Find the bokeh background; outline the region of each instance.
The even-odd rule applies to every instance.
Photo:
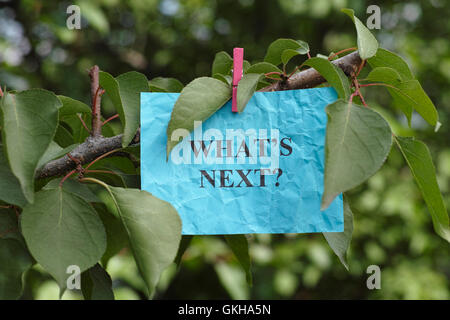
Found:
[[[450,121],[450,2],[443,0],[420,1],[286,0],[130,0],[66,1],[32,0],[0,0],[0,86],[18,90],[39,87],[89,103],[89,82],[86,70],[95,64],[114,75],[134,70],[144,73],[149,79],[160,76],[177,78],[186,84],[195,77],[210,75],[210,69],[215,53],[223,50],[232,53],[232,47],[245,47],[245,58],[253,63],[261,61],[269,44],[277,38],[301,39],[309,43],[313,54],[327,54],[356,45],[355,29],[349,18],[339,11],[344,7],[353,8],[364,23],[367,18],[366,9],[371,3],[381,6],[381,29],[373,31],[382,46],[403,56],[437,107],[442,125],[437,134],[418,115],[413,117],[412,130],[407,127],[404,117],[391,107],[389,95],[381,89],[365,90],[368,103],[387,117],[397,133],[403,135],[414,135],[428,144],[435,162],[439,182],[447,207],[450,207]],[[222,238],[217,236],[196,236],[185,254],[181,268],[170,267],[163,276],[156,295],[157,299],[216,299],[220,298],[289,299],[450,299],[450,273],[449,244],[434,233],[427,209],[403,159],[394,147],[384,168],[367,182],[349,193],[354,216],[354,233],[349,255],[350,272],[346,271],[320,234],[276,235],[251,235],[250,246],[253,264],[254,285],[250,289],[245,282],[245,276]],[[144,286],[129,252],[125,250],[111,260],[107,269],[113,278],[116,299],[142,299]],[[23,299],[57,299],[58,285],[36,265],[27,275]],[[72,4],[80,5],[82,15],[82,30],[68,30],[66,26],[66,8]],[[373,264],[381,266],[381,290],[368,290],[366,286],[366,268]],[[64,294],[64,299],[81,299],[80,293],[71,291]],[[105,99],[105,116],[114,114],[111,104]],[[301,58],[291,63],[290,68],[301,62]]]

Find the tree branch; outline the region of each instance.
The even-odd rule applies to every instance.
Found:
[[[101,136],[101,119],[95,124],[99,123],[100,134],[88,137],[86,141],[81,144],[70,153],[72,157],[78,159],[83,164],[89,163],[99,156],[111,151],[122,147],[122,135],[107,138]],[[280,81],[260,90],[262,92],[295,89],[311,88],[327,81],[315,70],[311,68],[295,74],[286,81]],[[68,172],[76,167],[76,163],[66,156],[52,161],[43,166],[35,175],[39,179],[54,176],[59,176]],[[331,62],[342,69],[347,76],[351,76],[352,74],[356,73],[362,61],[357,51]],[[139,129],[131,144],[136,144],[140,142],[140,129]],[[98,91],[98,67],[94,66],[89,73],[97,73],[97,87],[94,91]],[[95,101],[96,111],[100,112],[100,99]],[[94,133],[94,118],[100,119],[93,115],[93,131]],[[95,86],[91,88],[91,95],[94,90]],[[93,72],[95,67],[97,71]]]
[[[290,78],[285,82],[280,81],[273,84],[258,91],[262,92],[275,91],[298,89],[312,88],[327,81],[314,69],[310,68],[301,72],[296,73]],[[357,51],[340,58],[332,61],[332,63],[342,69],[347,76],[351,76],[353,72],[355,74],[357,70],[362,61]]]
[[[92,128],[91,137],[98,137],[102,135],[101,128],[102,128],[101,113],[101,97],[102,93],[99,84],[99,68],[96,64],[90,69],[89,74],[91,81],[91,96],[92,118]]]

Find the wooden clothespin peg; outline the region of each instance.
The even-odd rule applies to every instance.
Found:
[[[232,92],[232,112],[238,112],[237,103],[237,88],[238,84],[242,77],[243,73],[243,63],[244,49],[242,48],[234,48],[233,51],[233,71]]]

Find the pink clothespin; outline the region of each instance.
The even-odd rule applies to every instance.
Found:
[[[243,63],[244,49],[242,48],[234,48],[233,51],[233,71],[232,92],[232,112],[238,112],[237,103],[237,88],[238,84],[242,77],[243,71]]]

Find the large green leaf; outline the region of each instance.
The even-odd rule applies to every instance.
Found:
[[[230,75],[233,64],[233,60],[231,56],[227,53],[225,51],[221,51],[216,54],[213,62],[212,69],[212,75],[219,74],[226,75]]]
[[[4,155],[0,145],[0,200],[4,201],[10,204],[18,205],[18,206],[22,207],[28,203],[24,196],[19,182],[10,169],[7,160]]]
[[[156,77],[149,81],[150,90],[153,92],[181,92],[184,86],[183,85],[180,81],[174,78],[173,78]]]
[[[3,115],[3,141],[7,157],[12,171],[19,181],[24,195],[29,202],[33,202],[34,198],[34,176],[40,159],[47,149],[51,142],[56,131],[58,123],[58,109],[61,103],[57,97],[52,93],[48,91],[40,89],[33,89],[14,94],[5,94],[1,101],[1,108]]]
[[[437,183],[435,170],[430,153],[426,145],[422,142],[411,138],[395,137],[395,140],[410,168],[413,176],[421,192],[426,203],[432,218],[434,228],[437,234],[449,242],[450,242],[450,237],[449,218],[439,187]]]
[[[265,76],[262,74],[248,73],[243,75],[242,79],[239,81],[237,89],[237,104],[238,112],[243,112],[248,102],[256,90],[258,82]]]
[[[108,273],[98,263],[96,265],[83,272],[81,276],[81,289],[83,296],[86,300],[114,300],[114,294],[112,288],[112,280]]]
[[[148,288],[149,296],[151,296],[163,270],[175,260],[181,236],[181,220],[175,209],[169,203],[155,197],[148,192],[136,189],[127,189],[109,186],[100,181],[91,180],[101,184],[107,189],[111,196],[128,234],[130,244],[138,267]]]
[[[23,290],[22,283],[22,274],[32,266],[32,259],[27,251],[19,241],[12,239],[0,239],[0,300],[10,300],[19,298]]]
[[[140,93],[149,91],[149,86],[147,78],[143,74],[132,71],[113,78],[109,73],[103,72],[99,72],[99,78],[100,84],[106,91],[117,110],[124,129],[124,135],[122,141],[122,146],[124,147],[128,146],[134,137],[140,124]]]
[[[348,203],[345,197],[343,202],[344,210],[344,232],[324,232],[323,234],[325,238],[329,245],[337,256],[346,269],[349,270],[348,264],[346,260],[347,252],[351,241],[353,229],[353,215],[350,207]]]
[[[62,103],[62,107],[59,109],[59,113],[60,117],[63,116],[75,114],[80,113],[91,113],[91,109],[89,106],[82,102],[65,96],[59,95],[57,96]]]
[[[367,107],[362,107],[340,99],[326,107],[328,119],[326,136],[324,190],[321,207],[322,210],[326,209],[337,195],[359,185],[375,173],[383,164],[391,148],[392,136],[390,126],[381,115]]]
[[[35,202],[26,206],[22,212],[21,221],[22,231],[28,247],[33,256],[57,281],[61,289],[66,288],[66,279],[70,275],[66,273],[68,266],[74,265],[78,266],[82,272],[95,264],[102,256],[106,247],[106,236],[102,222],[92,207],[85,201],[72,193],[69,193],[60,187],[56,189],[39,191],[36,195]]]
[[[414,77],[407,63],[399,56],[387,50],[382,48],[378,48],[376,55],[372,57],[367,60],[369,64],[372,68],[383,67],[388,67],[393,69],[397,71],[403,81],[409,80],[413,80]]]
[[[170,121],[167,130],[167,159],[173,147],[179,143],[179,141],[172,141],[171,137],[173,132],[178,129],[185,129],[191,132],[194,130],[194,121],[203,121],[207,119],[225,104],[231,98],[231,88],[221,81],[210,77],[200,77],[189,83],[182,91],[176,102],[172,112]]]
[[[357,33],[357,44],[360,57],[364,60],[373,57],[377,52],[378,46],[378,42],[372,33],[367,28],[354,14],[354,10],[350,9],[342,9],[341,11],[348,15],[353,21],[355,25]]]
[[[234,254],[244,270],[246,274],[246,279],[247,283],[251,286],[252,282],[251,261],[249,253],[249,248],[247,239],[244,235],[236,234],[234,235],[225,235],[225,238],[229,246],[232,250]]]
[[[308,60],[303,64],[312,67],[318,71],[337,92],[339,98],[348,99],[350,95],[350,85],[347,77],[341,69],[337,67],[328,60],[319,57],[315,57]]]
[[[278,65],[282,63],[282,57],[284,52],[289,49],[294,50],[299,50],[298,53],[310,51],[308,45],[304,42],[300,40],[297,41],[292,39],[286,39],[282,38],[276,40],[269,45],[264,61],[270,63],[274,65]]]

